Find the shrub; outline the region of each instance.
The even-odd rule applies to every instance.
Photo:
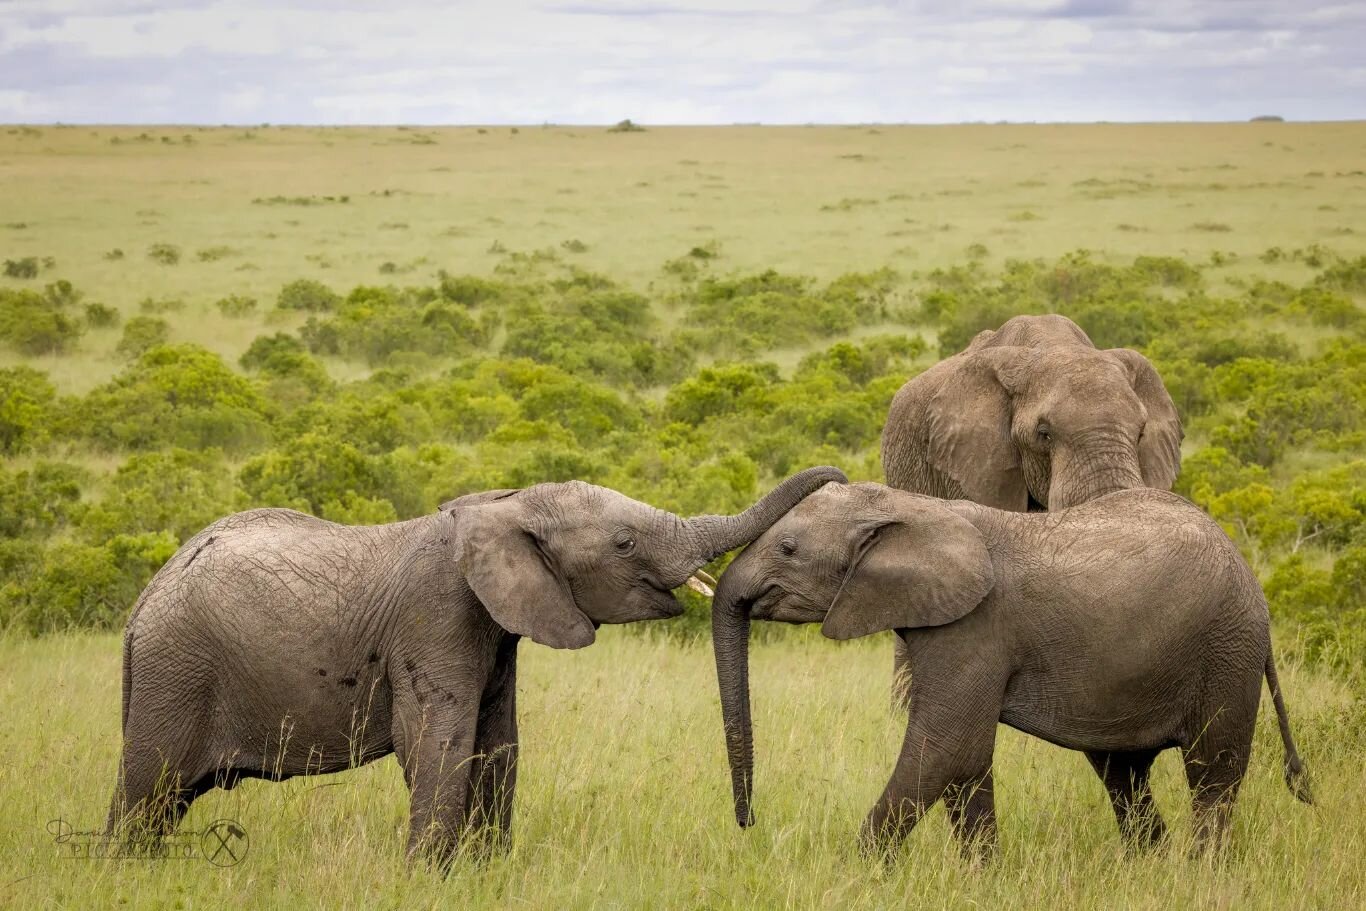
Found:
[[[45,287],[44,291],[0,289],[0,339],[19,352],[28,355],[60,354],[72,350],[84,329],[82,322],[66,313],[81,297],[69,282],[59,281]]]
[[[296,338],[284,333],[268,336],[258,336],[238,361],[247,370],[258,371],[265,376],[303,390],[303,395],[297,393],[287,396],[293,401],[305,399],[331,386],[331,381],[325,369],[316,359],[309,355],[302,343]],[[277,397],[286,392],[279,383],[273,393]]]
[[[368,456],[349,443],[333,438],[310,432],[293,439],[281,447],[249,460],[239,473],[239,482],[254,505],[291,507],[321,516],[328,503],[346,503],[349,497],[360,497],[369,500],[385,498],[396,487],[394,473],[383,456]]]
[[[0,368],[0,454],[11,456],[36,448],[47,439],[56,395],[55,389],[44,373],[27,366]]]
[[[310,317],[300,333],[309,350],[318,354],[333,354],[365,360],[372,364],[384,363],[399,353],[418,353],[431,356],[448,356],[466,353],[487,342],[491,330],[487,322],[477,319],[464,307],[439,298],[429,289],[402,289],[366,287],[355,288],[332,316]]]
[[[79,508],[81,488],[88,474],[81,468],[67,463],[42,461],[28,469],[10,472],[0,465],[0,538],[46,537],[69,524]]]
[[[329,312],[335,310],[341,302],[341,297],[318,281],[307,279],[300,279],[283,286],[277,300],[277,308],[284,310],[299,310],[311,312]]]
[[[181,251],[178,246],[167,243],[157,243],[150,246],[147,253],[149,259],[162,265],[177,265],[181,258]]]
[[[219,245],[199,249],[196,253],[196,259],[200,262],[213,262],[225,258],[236,255],[238,251],[230,246]]]
[[[168,298],[156,299],[149,296],[139,301],[139,308],[143,313],[154,314],[159,314],[182,311],[185,305],[183,300],[175,298]]]
[[[220,299],[214,304],[224,316],[231,318],[244,318],[254,312],[257,306],[257,300],[251,297],[235,294]]]
[[[135,359],[154,347],[165,344],[169,338],[169,325],[165,319],[152,316],[138,316],[130,319],[125,323],[121,339],[116,346],[116,352],[127,359]]]
[[[4,266],[4,274],[8,277],[19,279],[28,279],[37,278],[39,271],[39,259],[31,256],[13,260],[6,259]]]
[[[92,302],[85,305],[84,312],[87,325],[93,328],[107,328],[115,326],[119,323],[121,316],[118,310],[110,306],[96,302]]]
[[[629,118],[618,122],[606,130],[609,133],[645,132],[645,128],[633,123]]]
[[[169,532],[179,543],[188,539],[212,522],[233,511],[235,490],[232,476],[218,450],[188,451],[180,447],[165,451],[133,454],[121,464],[106,484],[102,498],[87,510],[80,522],[82,537],[97,543],[115,535]]]
[[[119,535],[100,545],[89,545],[66,541],[55,543],[44,552],[35,576],[25,584],[11,582],[0,589],[0,624],[39,633],[82,627],[115,628],[122,624],[141,591],[155,573],[175,552],[179,544],[170,533],[160,532],[130,536]]]
[[[189,449],[220,448],[231,453],[253,449],[269,438],[268,403],[249,380],[231,371],[218,356],[192,345],[164,345],[147,350],[110,382],[89,392],[70,416],[69,435],[83,437],[99,448],[141,450],[178,446]]]

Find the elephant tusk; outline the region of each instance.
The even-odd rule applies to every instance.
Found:
[[[712,597],[714,594],[713,588],[698,576],[705,576],[714,585],[716,581],[706,574],[700,572],[696,575],[690,576],[686,582],[686,586],[706,597]]]
[[[694,578],[698,579],[705,583],[708,586],[713,588],[718,584],[716,579],[703,570],[699,569],[694,575]]]

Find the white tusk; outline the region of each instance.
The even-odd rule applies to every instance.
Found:
[[[706,597],[712,597],[714,594],[712,587],[702,580],[699,576],[706,576],[704,572],[689,577],[685,584],[690,588]],[[711,580],[713,584],[716,580]]]
[[[710,587],[714,588],[718,584],[716,579],[703,570],[699,569],[695,573],[694,577],[700,580]]]

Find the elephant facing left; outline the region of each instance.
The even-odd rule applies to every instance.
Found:
[[[387,525],[350,528],[285,509],[260,509],[224,517],[188,541],[155,576],[137,601],[126,628],[123,648],[122,757],[108,824],[111,835],[154,838],[171,830],[196,797],[214,787],[232,788],[242,777],[275,780],[340,771],[395,753],[411,793],[408,857],[423,856],[446,868],[467,833],[489,833],[478,844],[507,844],[517,763],[516,654],[521,636],[554,648],[578,649],[593,643],[598,625],[675,617],[684,610],[672,593],[710,560],[753,540],[809,493],[843,474],[834,468],[812,468],[792,476],[740,515],[681,518],[601,487],[573,481],[465,496],[446,504],[435,514]]]

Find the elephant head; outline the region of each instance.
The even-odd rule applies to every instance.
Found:
[[[923,415],[927,462],[956,481],[967,499],[1000,509],[1023,511],[1030,508],[1064,509],[1113,491],[1139,486],[1170,489],[1181,466],[1181,419],[1157,372],[1144,356],[1127,348],[1095,349],[1080,331],[1073,343],[1037,347],[1000,343],[1013,337],[1002,327],[989,339],[977,338],[967,350],[944,363],[941,379],[925,404]]]
[[[824,636],[846,640],[886,630],[944,625],[964,616],[985,598],[995,584],[992,562],[980,532],[942,501],[872,484],[831,485],[809,496],[736,557],[719,581],[713,606],[713,639],[737,823],[743,827],[752,824],[753,745],[748,682],[748,641],[751,618],[794,623],[821,623]]]
[[[689,581],[706,588],[694,575],[706,562],[753,540],[810,493],[829,481],[847,480],[837,468],[820,467],[794,474],[740,515],[684,518],[659,510],[611,490],[577,481],[541,484],[524,489],[491,491],[459,498],[441,506],[454,520],[459,563],[468,586],[503,629],[555,648],[580,648],[593,642],[598,624],[676,617],[684,610],[671,591]]]

